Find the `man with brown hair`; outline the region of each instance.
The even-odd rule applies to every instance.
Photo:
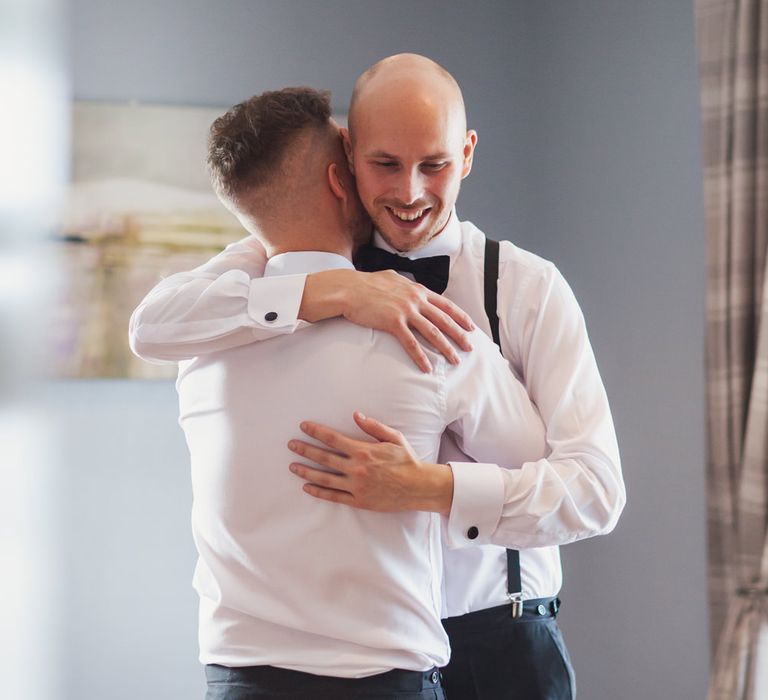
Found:
[[[436,371],[420,373],[393,337],[337,318],[266,342],[220,346],[180,361],[177,385],[182,425],[191,455],[193,494],[192,527],[199,556],[193,583],[200,597],[200,659],[206,666],[209,700],[404,698],[443,699],[438,668],[448,662],[448,641],[442,625],[440,522],[428,487],[410,495],[416,509],[390,513],[339,507],[305,495],[285,468],[299,421],[309,416],[358,439],[365,435],[355,425],[366,420],[359,410],[380,417],[393,427],[392,439],[408,453],[406,469],[429,471],[434,482],[451,481],[450,467],[435,464],[441,435],[450,426],[468,454],[481,461],[502,445],[514,465],[536,457],[544,450],[543,425],[526,392],[486,336],[472,333],[473,350],[456,366],[429,348],[422,349]],[[331,119],[327,95],[307,88],[290,88],[250,98],[214,122],[210,133],[208,165],[216,193],[266,251],[265,282],[274,281],[273,291],[319,271],[354,271],[351,260],[356,245],[370,230],[349,173],[338,128]],[[218,291],[247,283],[248,270],[234,266],[213,281]],[[235,293],[228,301],[244,315],[251,300]],[[277,321],[278,312],[266,312],[265,323]]]

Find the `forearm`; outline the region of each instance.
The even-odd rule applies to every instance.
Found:
[[[348,302],[355,275],[361,274],[351,270],[330,270],[310,274],[300,281],[294,275],[283,279],[251,277],[252,270],[233,269],[215,272],[200,269],[172,275],[152,289],[132,315],[129,327],[129,342],[134,353],[146,360],[177,361],[216,351],[224,350],[292,331],[301,326],[298,321],[313,322],[344,315],[348,309]],[[264,321],[270,311],[278,315],[274,321]]]
[[[305,325],[297,316],[304,286],[304,274],[263,278],[267,255],[255,236],[249,236],[233,244],[204,264],[192,270],[171,275],[156,285],[146,296],[132,314],[129,327],[129,342],[134,353],[148,361],[178,361],[243,345],[293,331]]]
[[[580,389],[559,392],[559,401],[552,404],[542,401],[544,417],[534,413],[535,406],[522,400],[522,386],[509,386],[498,396],[493,411],[472,411],[472,430],[457,437],[456,441],[444,439],[439,459],[451,465],[454,477],[454,493],[449,520],[449,545],[494,544],[512,548],[527,548],[559,545],[608,532],[615,526],[626,500],[616,436],[606,396],[597,378]],[[505,436],[494,444],[485,434],[496,423],[495,434]],[[506,377],[497,376],[495,381],[500,387]],[[469,455],[479,463],[469,462],[462,454]]]
[[[177,361],[266,339],[296,330],[316,321],[342,316],[353,323],[393,334],[422,371],[429,371],[432,367],[413,333],[419,333],[452,362],[459,361],[450,339],[466,350],[472,349],[466,338],[466,331],[472,327],[469,317],[451,302],[391,271],[364,273],[349,269],[324,271],[305,275],[274,276],[262,279],[266,258],[263,248],[252,236],[228,248],[203,266],[189,272],[172,275],[151,291],[134,312],[130,322],[129,339],[134,353],[146,360]]]
[[[224,350],[293,331],[301,325],[297,316],[304,280],[302,275],[267,278],[252,278],[245,270],[233,269],[218,275],[207,272],[178,273],[164,280],[149,293],[133,313],[129,325],[129,342],[134,353],[146,360],[179,361],[212,352]]]
[[[403,510],[411,510],[435,512],[445,516],[449,516],[453,495],[453,473],[449,465],[445,464],[421,463],[408,488],[409,495],[407,500],[404,504]]]
[[[493,465],[451,462],[454,475],[454,497],[448,523],[449,545],[490,544],[519,549],[560,545],[610,532],[615,526],[626,502],[626,494],[617,455],[593,454],[555,459],[544,459],[527,463],[516,469],[507,469]],[[472,526],[478,529],[472,539],[467,534]]]
[[[326,319],[345,315],[348,309],[349,286],[353,281],[355,275],[362,274],[351,270],[327,270],[307,275],[298,315],[300,319],[309,322],[315,322]]]
[[[523,548],[560,545],[612,532],[626,503],[626,492],[620,472],[607,455],[597,456],[592,455],[554,461],[546,460],[524,466],[519,470],[508,470],[504,475],[505,500],[498,526],[491,539],[491,543],[509,546],[510,541]]]

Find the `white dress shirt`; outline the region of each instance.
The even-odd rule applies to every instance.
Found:
[[[181,423],[191,454],[193,493],[192,531],[199,556],[193,583],[200,597],[200,662],[237,666],[265,664],[322,675],[361,677],[398,668],[421,671],[448,663],[448,641],[440,622],[442,562],[440,516],[426,512],[377,513],[315,499],[302,491],[300,480],[287,469],[296,456],[287,449],[289,439],[302,436],[298,426],[302,419],[314,420],[366,440],[351,418],[357,409],[401,430],[421,460],[436,461],[441,436],[448,427],[465,453],[482,462],[503,450],[514,467],[538,456],[545,448],[543,423],[520,382],[515,379],[494,344],[479,330],[471,336],[475,347],[456,368],[428,349],[434,373],[420,373],[393,337],[337,319],[311,326],[297,335],[278,335],[267,342],[242,344],[180,361],[177,385]],[[294,276],[336,267],[353,267],[347,259],[333,254],[308,252],[277,255],[267,262],[264,281],[282,283]]]
[[[443,442],[440,458],[450,463],[454,473],[454,496],[450,516],[444,526],[444,616],[453,616],[506,603],[506,547],[519,548],[524,598],[552,597],[560,591],[562,575],[558,545],[612,531],[623,508],[625,495],[617,442],[607,399],[590,344],[582,314],[569,286],[552,263],[501,240],[498,297],[501,347],[513,373],[523,381],[546,425],[547,449],[519,469],[512,469],[501,444],[492,461],[494,465],[469,463],[449,435]],[[265,253],[252,237],[231,245],[215,259],[191,272],[169,277],[150,292],[131,320],[131,343],[136,353],[148,360],[178,360],[198,353],[291,332],[308,324],[296,318],[305,282],[301,275],[283,279],[279,289],[273,279],[258,280]],[[447,254],[451,257],[450,279],[444,295],[468,312],[478,327],[491,334],[484,308],[484,235],[471,222],[459,222],[455,212],[444,231],[423,248],[408,253],[411,258]],[[272,309],[280,315],[273,325],[264,322],[264,315]],[[472,541],[466,536],[472,525],[480,534]],[[377,234],[375,244],[390,250]]]

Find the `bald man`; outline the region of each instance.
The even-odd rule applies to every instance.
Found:
[[[623,508],[625,494],[616,439],[607,400],[577,301],[554,265],[503,240],[498,249],[472,223],[459,221],[455,208],[461,182],[471,171],[478,134],[467,128],[462,94],[454,78],[435,62],[418,55],[404,54],[382,60],[362,75],[354,88],[345,147],[362,202],[375,224],[371,247],[363,249],[355,263],[369,272],[308,276],[305,283],[277,298],[253,278],[247,292],[265,309],[287,299],[298,312],[286,311],[276,332],[290,332],[309,322],[340,315],[367,326],[375,318],[382,328],[396,333],[420,367],[430,369],[412,333],[421,333],[449,356],[444,334],[466,345],[465,320],[449,307],[418,313],[430,299],[425,289],[404,287],[404,280],[373,271],[387,267],[429,285],[467,312],[474,323],[497,342],[512,371],[523,382],[545,421],[547,446],[538,459],[516,465],[500,447],[494,464],[477,464],[466,458],[456,440],[444,437],[438,464],[409,465],[406,446],[396,444],[383,426],[368,418],[358,425],[380,444],[352,441],[327,427],[310,424],[304,432],[329,446],[327,453],[298,442],[293,451],[326,467],[341,453],[356,453],[336,475],[295,461],[290,470],[306,481],[304,491],[318,498],[348,506],[381,511],[419,510],[427,503],[444,517],[443,617],[452,647],[451,663],[443,670],[447,697],[468,700],[575,698],[573,670],[556,620],[562,576],[558,545],[612,531]],[[162,321],[163,339],[143,337],[145,355],[176,359],[210,338],[189,338],[187,320],[195,320],[199,298],[186,282],[145,303],[142,322]],[[248,340],[266,337],[255,316],[245,323]],[[440,480],[447,463],[452,479]]]

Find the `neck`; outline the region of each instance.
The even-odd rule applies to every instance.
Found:
[[[283,253],[300,252],[323,252],[337,254],[351,261],[353,251],[351,242],[344,245],[336,245],[329,243],[324,243],[315,239],[304,242],[297,242],[285,243],[275,246],[266,246],[267,259]]]
[[[267,248],[267,258],[272,258],[276,255],[281,255],[285,253],[334,253],[348,260],[352,260],[352,246],[348,246],[344,248],[340,248],[331,246],[324,246],[312,243],[300,246],[281,246],[273,248]]]
[[[335,222],[331,223],[319,220],[304,222],[298,221],[292,221],[289,226],[279,226],[277,230],[263,231],[262,239],[268,258],[283,253],[314,251],[338,254],[348,259],[352,260],[353,246],[352,236]]]
[[[244,226],[262,242],[268,258],[285,253],[314,251],[336,254],[351,260],[355,235],[354,225],[349,222],[337,200],[326,193],[320,195],[309,192],[306,197],[277,203],[272,206],[264,205],[244,208],[239,217]]]

